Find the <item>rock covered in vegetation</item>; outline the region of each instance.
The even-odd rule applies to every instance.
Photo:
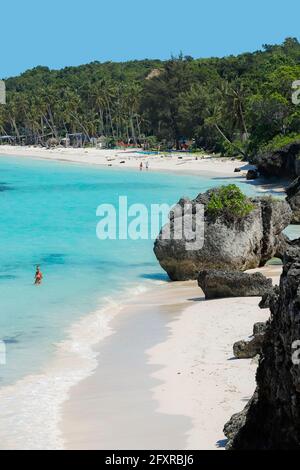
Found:
[[[237,450],[255,449],[260,450],[300,450],[300,381],[299,346],[294,342],[300,340],[300,247],[293,247],[288,250],[285,256],[283,271],[280,282],[279,297],[275,295],[271,302],[271,319],[268,325],[262,349],[262,354],[257,373],[257,390],[244,411],[232,417],[225,427],[224,431],[229,440],[227,448]]]
[[[205,294],[206,299],[224,298],[231,297],[244,297],[261,296],[272,288],[272,280],[267,278],[260,273],[247,274],[247,273],[240,272],[209,270],[204,270],[199,273],[198,280],[198,284]]]
[[[256,156],[253,161],[257,166],[260,173],[265,176],[276,176],[280,177],[287,176],[296,176],[300,175],[300,163],[299,159],[300,153],[300,139],[274,150],[270,150],[262,153]]]
[[[170,220],[163,228],[154,245],[154,252],[162,267],[172,280],[180,280],[197,279],[199,272],[206,269],[241,271],[262,266],[270,259],[275,256],[281,257],[286,245],[282,232],[290,222],[292,215],[291,209],[286,201],[269,198],[261,198],[247,199],[235,185],[230,185],[200,194],[193,200],[180,200],[178,206],[170,215]],[[174,234],[174,224],[186,224],[192,217],[193,229],[204,227],[204,242],[202,248],[195,245],[194,249],[187,249],[187,243],[191,236],[191,232],[185,233],[181,239],[175,239]],[[197,204],[202,204],[204,208],[204,219],[196,210]],[[170,237],[165,237],[166,233],[171,233]]]
[[[293,216],[292,221],[293,224],[300,224],[300,177],[297,177],[292,183],[286,190],[287,196],[287,201],[289,204],[293,212]]]

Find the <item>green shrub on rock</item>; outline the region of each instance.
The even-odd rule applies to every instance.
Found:
[[[243,193],[235,184],[231,184],[226,186],[222,186],[213,192],[208,203],[207,208],[207,213],[216,216],[224,215],[233,218],[242,218],[246,216],[254,209],[254,205]]]

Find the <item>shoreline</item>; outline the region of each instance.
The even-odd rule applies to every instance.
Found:
[[[158,450],[169,448],[176,450],[207,449],[221,449],[225,446],[223,427],[233,414],[240,411],[254,392],[256,364],[250,360],[236,360],[232,358],[233,343],[251,335],[254,322],[268,320],[269,311],[258,309],[259,298],[240,298],[205,301],[201,290],[194,281],[167,283],[155,289],[155,299],[150,291],[123,306],[121,314],[112,319],[112,328],[116,332],[98,345],[98,365],[93,373],[70,390],[69,399],[64,402],[60,427],[64,438],[64,449],[79,449],[105,450],[151,449]],[[282,266],[267,266],[258,270],[270,276],[277,282]]]
[[[271,193],[278,197],[285,196],[285,189],[291,181],[284,179],[268,179],[261,177],[255,180],[247,181],[246,176],[248,170],[255,167],[247,162],[208,155],[204,155],[196,160],[196,156],[192,154],[183,154],[179,160],[178,156],[154,155],[138,155],[136,151],[120,150],[107,150],[91,148],[86,149],[66,148],[52,149],[40,148],[29,146],[24,147],[20,146],[0,145],[0,157],[10,157],[29,158],[35,160],[93,166],[112,170],[139,171],[139,165],[141,161],[149,163],[149,172],[171,173],[183,175],[199,176],[210,178],[229,178],[234,181],[245,178],[244,184],[252,184],[256,189],[257,193]],[[235,172],[236,167],[240,169],[240,172]],[[145,165],[143,171],[146,172]]]
[[[128,298],[133,298],[140,295],[150,289],[146,284],[134,285],[122,293],[117,300],[106,298],[106,304],[92,312],[85,314],[65,331],[65,339],[55,344],[56,349],[54,354],[38,373],[33,373],[25,376],[14,383],[0,387],[0,414],[1,422],[0,441],[0,450],[64,450],[63,442],[59,426],[62,404],[69,399],[69,392],[72,387],[91,375],[98,365],[96,346],[109,336],[114,334],[111,322],[121,311]]]
[[[7,156],[24,157],[28,157],[41,160],[56,161],[66,163],[96,165],[109,168],[128,169],[139,171],[139,165],[141,161],[149,163],[149,171],[174,172],[179,172],[183,174],[197,174],[205,176],[220,176],[237,178],[243,176],[243,171],[247,172],[252,166],[245,162],[207,155],[200,157],[196,160],[196,156],[192,154],[182,154],[179,159],[177,155],[167,156],[162,154],[156,155],[147,155],[139,154],[134,150],[130,151],[126,150],[107,150],[91,148],[85,149],[79,148],[69,148],[49,149],[43,148],[2,145],[0,147],[0,155]],[[234,173],[234,168],[241,168],[242,172],[238,173]]]
[[[65,340],[57,344],[56,354],[42,372],[26,376],[18,382],[0,389],[1,445],[2,450],[25,450],[112,449],[196,449],[223,449],[223,425],[235,413],[241,410],[254,391],[256,365],[249,360],[232,360],[232,347],[234,342],[251,335],[253,323],[267,320],[269,312],[258,308],[259,298],[240,298],[205,301],[201,290],[194,281],[176,282],[158,281],[148,288],[141,283],[139,292],[134,288],[120,299],[84,316],[70,327]],[[276,279],[282,266],[267,266],[258,270]]]
[[[10,426],[4,426],[6,431],[1,443],[8,442],[4,437],[11,436],[11,448],[18,443],[16,430],[21,429],[24,435],[24,441],[19,444],[22,449],[54,448],[59,449],[72,447],[73,438],[69,434],[70,425],[63,419],[65,423],[61,424],[61,416],[66,414],[61,407],[72,406],[71,402],[77,402],[76,397],[72,399],[72,389],[83,390],[79,392],[81,406],[86,405],[83,396],[89,391],[84,391],[85,383],[99,371],[102,347],[111,340],[118,330],[113,328],[111,324],[118,325],[122,315],[118,315],[119,312],[128,309],[128,302],[124,299],[122,304],[114,304],[112,313],[108,307],[107,322],[102,319],[103,309],[96,312],[85,315],[80,322],[72,325],[66,340],[59,344],[57,353],[44,373],[27,376],[11,386],[0,389],[0,409],[4,425],[6,418],[12,426],[9,433]],[[168,349],[172,343],[176,346],[176,338],[183,341],[182,332],[189,331],[192,324],[196,326],[198,313],[188,300],[186,295],[174,302],[174,297],[181,295],[178,283],[165,283],[163,287],[167,290],[174,289],[173,298],[163,299],[161,305],[156,303],[156,309],[164,308],[167,303],[173,314],[171,321],[164,320],[163,327],[164,331],[169,333],[163,338],[154,335],[147,351],[141,350],[143,357],[149,358],[142,365],[143,374],[150,364],[157,370],[149,374],[149,386],[145,393],[152,398],[148,402],[153,409],[152,422],[154,416],[160,418],[164,429],[165,423],[171,421],[164,417],[180,415],[178,430],[181,434],[179,438],[173,435],[181,444],[184,438],[187,448],[198,447],[199,424],[196,416],[198,411],[191,410],[187,402],[190,396],[189,391],[182,392],[179,400],[170,402],[173,388],[178,386],[171,373],[172,357],[168,357]],[[198,166],[198,170],[190,169],[181,165],[175,170],[182,173],[204,175],[204,168],[214,168],[209,174],[213,176],[241,177],[241,173],[234,174],[232,168],[238,162],[226,161],[223,166],[219,160],[208,158],[203,160],[197,160],[194,164]],[[52,153],[41,157],[32,155],[32,149],[26,149],[25,156],[50,161],[58,161],[79,164],[101,165],[103,168],[103,163],[91,161],[91,156],[87,162],[85,154],[75,161],[72,154],[69,159],[61,158],[62,154],[54,158]],[[169,157],[165,157],[166,161],[160,168],[154,168],[151,163],[150,170],[165,172],[174,170],[170,165]],[[84,324],[93,339],[89,344],[82,343],[82,328]],[[234,303],[231,298],[228,302],[223,300],[219,301],[217,310],[223,312],[223,307],[225,303],[231,313]],[[135,299],[139,307],[138,315],[142,315],[147,307],[143,308],[146,294],[141,296],[141,300]],[[234,413],[243,407],[238,397],[235,408],[230,408],[230,413],[222,424]],[[141,157],[130,157],[131,166],[127,165],[127,169],[137,169],[137,163]],[[34,432],[30,432],[28,418],[33,412],[35,417],[32,423],[36,426]],[[189,377],[185,377],[186,386],[196,390]],[[191,323],[184,321],[184,311],[193,318]],[[202,328],[206,327],[212,312],[208,310],[208,316],[204,320]],[[95,406],[86,411],[87,416],[94,416]],[[78,334],[77,338],[72,344],[72,333],[76,330]],[[195,297],[200,297],[202,291],[197,287],[195,293]],[[245,366],[245,373],[249,374],[250,360]],[[88,436],[92,443],[95,431]],[[87,443],[81,442],[80,446],[90,447]],[[165,448],[171,448],[175,446],[166,443]],[[97,428],[96,435],[101,435],[101,429]],[[18,395],[14,396],[15,386],[18,390]],[[11,155],[18,157],[15,152],[15,146]],[[210,438],[208,445],[212,445],[213,438]],[[188,359],[193,361],[192,351]],[[9,421],[14,413],[13,424]],[[99,324],[103,327],[103,331],[97,328]],[[201,420],[204,412],[198,413]],[[157,298],[157,288],[155,288],[155,298]],[[250,331],[242,334],[251,334],[252,324]],[[198,353],[199,349],[195,348],[194,353]],[[167,430],[172,432],[173,425]],[[205,405],[209,408],[211,401]],[[224,326],[222,318],[220,326]],[[238,161],[240,165],[246,163]],[[118,168],[125,168],[120,164]],[[49,415],[52,419],[49,424]],[[143,440],[141,448],[145,445]],[[224,169],[225,164],[230,164]],[[39,400],[42,395],[44,400]],[[121,440],[118,447],[122,446]],[[228,393],[232,397],[232,391]],[[98,426],[102,424],[100,419]],[[151,424],[155,427],[155,421]],[[149,305],[153,308],[151,301]],[[180,409],[177,407],[180,402]],[[102,157],[107,159],[107,155]],[[176,161],[173,166],[177,166]],[[251,306],[247,304],[251,311]],[[238,337],[234,340],[242,339]],[[177,347],[173,350],[177,352]],[[159,313],[155,316],[160,317]],[[152,380],[150,384],[150,375]],[[182,289],[187,292],[186,288]],[[75,412],[71,413],[76,416]],[[82,428],[82,424],[78,428]],[[182,444],[178,448],[182,448]]]
[[[54,356],[45,365],[45,369],[39,373],[28,375],[14,383],[0,388],[0,396],[1,434],[0,450],[63,450],[63,444],[59,428],[60,415],[62,403],[68,399],[68,394],[71,387],[92,373],[97,363],[94,353],[88,344],[81,344],[75,338],[71,339],[72,333],[69,333],[64,341],[58,344]],[[108,325],[110,316],[102,317],[102,329],[103,338],[112,333]],[[96,327],[96,313],[83,317]],[[71,330],[84,325],[79,321],[76,325],[72,325]],[[95,342],[101,341],[99,336]]]

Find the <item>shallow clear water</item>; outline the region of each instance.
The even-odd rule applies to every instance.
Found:
[[[141,172],[42,161],[10,157],[0,157],[0,339],[6,343],[7,365],[0,365],[0,385],[11,383],[30,373],[39,371],[55,350],[55,343],[63,339],[70,324],[104,304],[109,297],[116,298],[133,286],[166,278],[156,260],[152,250],[153,240],[100,241],[96,236],[96,207],[102,203],[118,203],[118,196],[127,195],[129,203],[145,203],[149,208],[152,203],[176,203],[182,195],[193,197],[200,192],[217,185],[228,183],[228,179],[206,178],[154,172]],[[33,280],[36,264],[40,264],[44,275],[44,282],[40,287],[34,287]],[[234,179],[249,194],[255,194],[255,187],[244,180]]]

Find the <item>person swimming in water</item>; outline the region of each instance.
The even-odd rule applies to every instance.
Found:
[[[39,266],[37,265],[36,269],[35,278],[35,285],[40,285],[42,281],[43,277],[43,275],[41,271],[40,270]]]

